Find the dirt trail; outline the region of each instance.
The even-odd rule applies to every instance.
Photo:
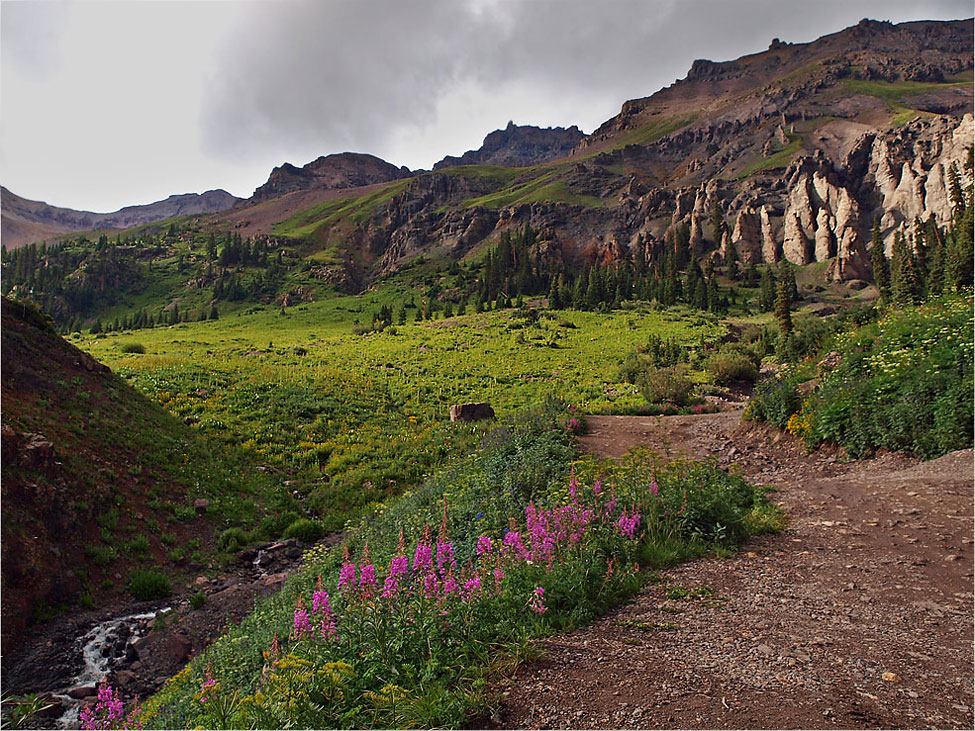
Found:
[[[545,660],[528,665],[498,688],[503,702],[487,724],[507,728],[973,728],[973,451],[968,449],[924,464],[897,454],[844,464],[826,452],[804,456],[789,436],[740,424],[740,412],[668,417],[589,417],[590,432],[580,440],[585,450],[613,458],[638,445],[646,445],[666,455],[718,459],[721,465],[738,467],[752,482],[780,487],[774,498],[790,515],[789,529],[780,534],[755,540],[730,559],[703,558],[663,572],[664,582],[647,587],[632,603],[572,634],[547,641]],[[715,596],[693,599],[668,599],[668,587],[692,589],[708,585]]]

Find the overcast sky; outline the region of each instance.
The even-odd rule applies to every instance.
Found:
[[[301,165],[321,155],[349,150],[372,153],[398,165],[425,169],[444,156],[478,147],[485,134],[508,123],[571,126],[589,132],[617,112],[625,99],[646,96],[684,76],[694,58],[725,60],[766,49],[772,38],[804,43],[868,17],[894,21],[971,17],[971,0],[820,0],[813,2],[770,0],[293,0],[186,2],[41,2],[1,0],[0,13],[0,182],[22,196],[72,208],[101,211],[158,200],[172,194],[222,188],[244,198],[265,181],[272,167],[286,161]]]

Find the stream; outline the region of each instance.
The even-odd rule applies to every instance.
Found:
[[[78,640],[82,649],[83,668],[63,690],[52,694],[68,708],[56,722],[58,728],[77,728],[79,721],[79,711],[85,700],[73,698],[69,693],[73,689],[89,686],[97,687],[109,672],[123,664],[133,650],[133,645],[151,629],[153,620],[159,614],[170,610],[167,608],[115,618],[96,625]]]

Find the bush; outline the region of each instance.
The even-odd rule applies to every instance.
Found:
[[[283,534],[285,538],[296,538],[305,543],[313,543],[323,536],[323,529],[321,523],[304,518],[300,518],[290,524],[286,529]]]
[[[148,600],[164,598],[172,594],[172,588],[170,580],[166,575],[150,570],[140,570],[131,572],[127,587],[132,596],[140,600]]]
[[[243,548],[250,542],[251,538],[246,531],[239,527],[233,527],[222,532],[218,538],[217,545],[220,550],[231,552],[236,552]]]
[[[207,602],[207,598],[205,594],[201,591],[193,595],[190,600],[190,604],[192,609],[197,610],[201,609]]]
[[[758,376],[758,370],[752,359],[740,352],[720,352],[709,357],[704,367],[716,384],[725,385],[735,382],[741,382],[754,383]]]
[[[143,354],[146,352],[144,347],[141,343],[133,342],[121,344],[121,351],[124,353]]]
[[[781,380],[769,380],[759,385],[748,405],[743,416],[745,420],[769,423],[781,429],[785,427],[790,417],[798,411],[801,405],[801,400],[797,391],[795,382],[792,378]]]
[[[682,371],[676,368],[664,368],[648,367],[640,376],[637,384],[648,403],[657,403],[666,402],[681,406],[688,403],[694,384]]]

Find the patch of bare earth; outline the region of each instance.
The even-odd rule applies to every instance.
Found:
[[[663,582],[648,586],[634,601],[575,633],[546,641],[544,660],[524,666],[514,677],[499,682],[500,706],[485,725],[506,728],[973,728],[973,450],[966,450],[924,464],[895,453],[844,464],[825,451],[805,456],[788,435],[740,424],[740,411],[698,416],[654,417],[590,417],[583,448],[604,457],[619,457],[633,446],[646,445],[666,455],[716,459],[743,472],[752,482],[779,487],[773,497],[791,516],[786,531],[754,540],[731,559],[702,558],[663,572]],[[693,590],[707,585],[714,595],[685,599],[668,598],[668,589],[678,586]]]

